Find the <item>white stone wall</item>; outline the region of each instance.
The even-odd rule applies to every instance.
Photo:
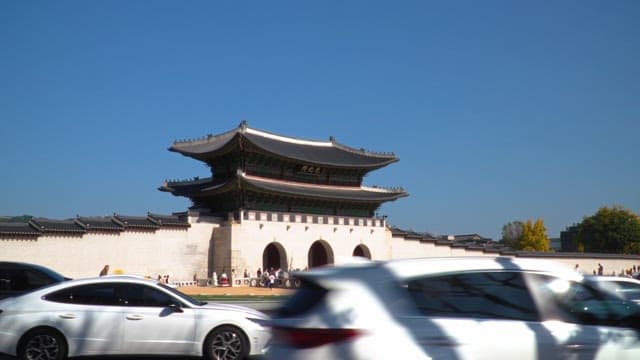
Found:
[[[308,267],[309,250],[314,242],[321,240],[330,246],[335,264],[342,264],[350,260],[355,248],[362,244],[369,250],[372,260],[382,260],[426,257],[483,256],[495,257],[499,254],[392,236],[382,219],[368,219],[344,217],[328,217],[328,223],[313,223],[312,216],[297,213],[291,220],[287,215],[279,222],[277,214],[272,214],[270,221],[265,212],[248,211],[234,221],[191,213],[189,218],[190,228],[163,227],[154,231],[127,230],[115,233],[101,232],[89,232],[78,236],[47,234],[32,240],[17,240],[4,237],[0,239],[0,260],[32,262],[49,267],[73,278],[97,276],[104,265],[109,263],[112,273],[119,270],[127,274],[155,277],[159,275],[169,275],[171,281],[192,281],[194,276],[199,279],[211,278],[214,271],[219,277],[223,270],[230,276],[233,269],[237,277],[241,276],[246,268],[254,277],[257,269],[263,267],[263,254],[269,244],[277,242],[284,250],[288,269],[304,269]],[[578,263],[580,271],[591,274],[600,262],[604,267],[605,274],[618,273],[635,265],[640,268],[640,258],[632,259],[617,258],[606,255],[596,256],[590,257],[578,256],[556,257],[550,258],[571,267]]]
[[[201,271],[206,262],[206,254],[209,244],[204,244],[200,236],[189,236],[197,233],[199,229],[176,228],[162,228],[155,231],[135,231],[127,230],[119,233],[93,232],[78,236],[61,235],[63,236],[49,235],[38,236],[37,240],[22,240],[0,239],[0,260],[11,261],[22,261],[40,264],[51,268],[69,277],[76,278],[97,276],[105,264],[110,265],[110,274],[120,271],[127,274],[155,277],[160,274],[170,276],[170,280],[191,280],[194,273]]]
[[[389,259],[391,255],[389,244],[390,232],[383,226],[382,220],[363,219],[344,217],[339,217],[336,223],[334,217],[329,217],[329,223],[316,224],[312,223],[311,216],[303,215],[296,215],[292,222],[288,217],[284,217],[284,221],[267,221],[267,213],[261,212],[248,212],[248,218],[230,225],[232,241],[232,266],[238,274],[243,274],[245,267],[254,274],[258,268],[262,268],[264,250],[271,243],[277,243],[283,246],[286,251],[287,269],[303,269],[308,267],[308,254],[313,243],[319,240],[329,242],[334,258],[334,263],[339,264],[349,260],[352,256],[354,249],[361,244],[366,246],[374,260],[382,260]]]

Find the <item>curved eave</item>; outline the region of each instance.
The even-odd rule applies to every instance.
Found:
[[[163,185],[157,189],[158,190],[171,193],[177,196],[182,196],[200,192],[203,189],[212,186],[212,177],[207,178],[190,180],[186,181],[165,181]]]
[[[181,154],[198,160],[205,161],[210,158],[215,156],[230,145],[238,142],[239,129],[235,129],[218,135],[209,135],[203,138],[194,140],[176,141],[169,147],[169,151],[176,152]]]
[[[375,188],[353,187],[325,186],[283,181],[279,181],[258,177],[243,175],[239,177],[242,186],[247,186],[252,187],[256,190],[289,196],[315,198],[315,199],[335,201],[350,201],[380,203],[395,200],[409,195],[405,192],[400,190],[396,191]]]
[[[316,142],[285,140],[290,138],[275,137],[267,137],[261,132],[248,132],[243,135],[252,145],[274,155],[299,162],[331,167],[375,169],[383,167],[399,160],[392,154],[377,154],[361,150],[357,150],[335,142]]]
[[[199,160],[205,161],[228,151],[232,148],[246,142],[263,151],[279,157],[285,158],[300,162],[324,166],[335,167],[374,169],[380,168],[399,160],[393,153],[377,153],[349,147],[333,141],[317,141],[300,139],[278,135],[263,131],[249,128],[243,123],[240,127],[219,135],[209,135],[200,139],[175,142],[168,150]]]
[[[289,197],[302,197],[333,201],[352,201],[378,203],[392,201],[409,195],[401,189],[393,190],[379,188],[365,187],[330,186],[277,180],[247,175],[240,172],[237,177],[226,182],[214,184],[209,179],[205,180],[166,183],[159,190],[170,192],[177,196],[185,196],[195,198],[200,198],[236,190],[242,188],[281,195]]]

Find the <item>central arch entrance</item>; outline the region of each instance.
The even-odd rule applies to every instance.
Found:
[[[369,249],[366,245],[362,244],[359,244],[354,250],[352,254],[354,256],[359,257],[363,257],[369,259],[371,259],[371,254]]]
[[[277,242],[273,242],[266,246],[263,252],[263,271],[270,271],[271,269],[276,270],[281,269],[284,271],[288,271],[287,264],[287,259],[286,252],[283,246]]]
[[[309,268],[321,266],[334,263],[334,257],[333,252],[330,246],[327,242],[322,240],[318,240],[312,244],[309,250],[308,255],[308,264]]]

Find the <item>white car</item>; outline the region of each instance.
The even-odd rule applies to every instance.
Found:
[[[549,261],[486,257],[482,258],[455,258],[417,259],[321,268],[295,274],[302,286],[270,321],[273,331],[272,343],[266,357],[274,359],[506,359],[640,359],[640,306],[598,288],[573,270]]]
[[[121,276],[107,276],[98,278],[73,280],[53,285],[16,297],[0,301],[0,353],[6,353],[24,360],[57,360],[75,356],[100,355],[147,355],[160,356],[173,355],[202,356],[206,359],[243,359],[250,355],[261,355],[266,350],[270,335],[269,329],[261,325],[267,318],[265,314],[246,307],[202,303],[158,282],[135,277]]]

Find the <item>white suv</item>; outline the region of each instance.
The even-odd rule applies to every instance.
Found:
[[[272,345],[267,357],[278,359],[546,359],[640,359],[640,305],[598,288],[574,271],[552,262],[504,258],[448,258],[403,260],[338,267],[327,267],[296,274],[303,284],[271,321],[273,332]]]

